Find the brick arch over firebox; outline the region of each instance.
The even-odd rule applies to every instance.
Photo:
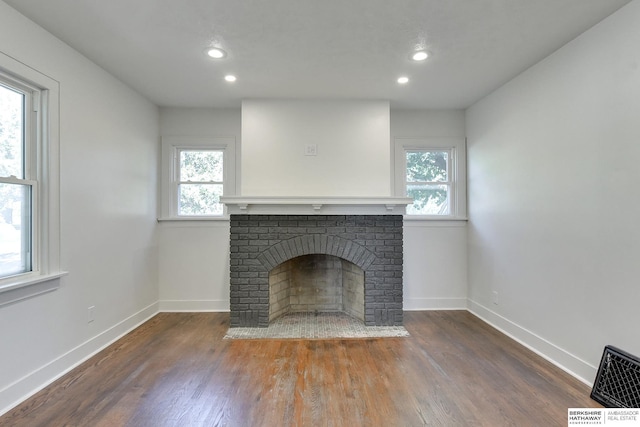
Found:
[[[403,219],[401,215],[230,215],[230,327],[267,327],[269,323],[269,271],[283,262],[298,256],[313,254],[333,255],[351,262],[364,270],[364,320],[366,325],[402,325],[403,319],[402,265],[403,261]]]
[[[282,263],[299,256],[314,254],[332,255],[349,261],[366,271],[372,265],[376,258],[375,254],[363,246],[353,241],[338,236],[330,235],[308,235],[298,236],[273,245],[261,253],[257,258],[262,264],[269,271]]]

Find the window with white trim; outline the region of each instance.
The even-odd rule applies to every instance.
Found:
[[[34,154],[32,113],[34,93],[30,88],[6,78],[0,79],[0,278],[31,272],[33,263],[32,255],[33,250],[32,227],[38,222],[37,211],[32,208],[34,197],[37,193],[38,184],[32,166]]]
[[[235,191],[235,138],[228,138],[163,137],[162,160],[163,168],[162,191],[162,203],[160,219],[190,219],[223,217],[225,213],[224,206],[220,201],[220,197],[224,195],[233,195]]]
[[[65,273],[60,271],[59,258],[59,197],[58,174],[58,82],[4,55],[0,55],[0,305],[12,302],[58,288],[57,279]]]
[[[466,217],[466,207],[465,140],[461,138],[397,138],[394,143],[396,195],[414,198],[414,203],[407,206],[406,215],[419,218],[457,219]]]

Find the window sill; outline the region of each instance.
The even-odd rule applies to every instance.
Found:
[[[230,219],[228,215],[223,216],[193,217],[161,217],[157,218],[158,222],[190,222],[213,221],[229,221]]]
[[[69,273],[67,272],[57,272],[45,275],[26,275],[23,277],[17,277],[9,283],[4,285],[0,285],[0,306],[6,305],[38,295],[53,291],[59,288],[59,279]]]
[[[469,218],[463,217],[442,217],[428,216],[408,215],[404,215],[404,225],[410,227],[466,227]]]
[[[412,215],[404,214],[404,220],[415,221],[468,221],[468,217],[446,216],[424,215]]]

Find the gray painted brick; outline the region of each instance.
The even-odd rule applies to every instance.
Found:
[[[318,227],[308,227],[306,230],[307,233],[316,235],[317,234],[326,234],[326,228]]]
[[[365,271],[365,325],[386,324],[402,324],[402,253],[403,225],[402,216],[394,215],[387,216],[363,215],[355,216],[333,215],[232,215],[230,221],[231,238],[230,245],[230,283],[236,290],[231,292],[230,299],[232,312],[230,322],[236,326],[267,326],[269,298],[268,271],[282,262],[297,256],[313,253],[322,253],[341,257],[354,263]]]

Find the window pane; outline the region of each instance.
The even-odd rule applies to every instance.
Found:
[[[420,215],[450,215],[449,204],[449,185],[425,185],[407,184],[407,196],[414,199],[414,204],[407,206],[407,214]]]
[[[23,143],[24,117],[23,113],[24,107],[24,95],[4,86],[0,85],[0,176],[7,177],[12,175],[24,180]]]
[[[407,182],[446,182],[448,179],[448,173],[447,169],[449,152],[445,151],[408,151],[406,157]]]
[[[223,195],[223,184],[180,184],[178,189],[179,195],[178,215],[191,215],[195,216],[204,215],[223,215],[223,205],[220,201],[220,197]]]
[[[223,182],[223,151],[206,150],[204,151],[180,151],[180,181],[206,181]]]
[[[0,183],[0,277],[4,277],[31,271],[31,223],[30,219],[31,211],[30,195],[31,187],[27,185]]]

